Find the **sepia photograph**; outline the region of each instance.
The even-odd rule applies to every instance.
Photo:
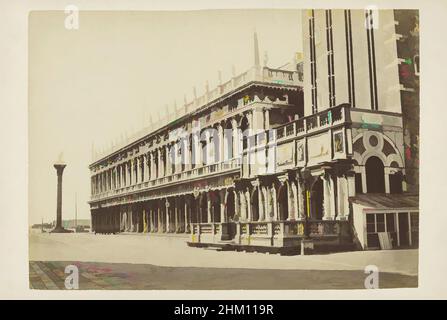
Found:
[[[380,9],[374,5],[361,9],[235,9],[164,11],[84,11],[72,4],[61,10],[32,10],[28,16],[28,197],[29,288],[33,290],[251,290],[418,288],[419,244],[419,122],[420,116],[419,9]]]

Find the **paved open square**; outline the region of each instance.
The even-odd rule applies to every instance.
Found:
[[[341,289],[364,288],[365,266],[374,265],[379,269],[379,288],[406,287],[417,287],[418,250],[363,251],[328,254],[324,255],[286,256],[226,251],[221,252],[187,247],[184,237],[173,237],[142,234],[96,235],[88,233],[78,234],[54,234],[31,232],[30,237],[30,289],[65,289],[64,281],[67,276],[64,272],[66,265],[76,265],[79,269],[79,290],[98,289],[169,289],[173,290],[210,289]]]

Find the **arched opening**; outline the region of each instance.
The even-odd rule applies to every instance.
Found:
[[[278,195],[279,216],[280,221],[281,220],[287,220],[289,216],[288,199],[288,186],[289,185],[285,184],[279,188]]]
[[[132,176],[131,184],[135,184],[138,183],[138,164],[136,160],[133,165],[133,169]]]
[[[367,160],[365,165],[367,185],[367,193],[385,193],[384,169],[383,163],[377,156],[372,156]]]
[[[259,197],[258,188],[256,188],[252,191],[251,198],[251,215],[252,213],[251,221],[258,221],[259,219]]]
[[[204,193],[203,192],[199,199],[199,207],[200,205],[199,212],[199,222],[205,223],[203,222],[208,222],[207,219],[208,206],[207,201],[207,195]]]
[[[167,162],[167,158],[166,151],[162,151],[161,153],[162,163],[162,176],[165,176],[167,171],[167,165],[166,167]]]
[[[141,173],[140,178],[140,182],[143,182],[145,179],[146,178],[144,174],[145,172],[145,158],[146,157],[142,156],[140,158],[140,167],[139,169]]]
[[[216,192],[210,192],[209,195],[211,202],[211,212],[212,222],[221,222],[220,219],[220,204],[221,202],[219,194]]]
[[[242,141],[243,149],[246,149],[247,147],[247,141],[249,133],[248,131],[249,127],[248,119],[245,117],[244,117],[241,122],[240,128],[242,132]]]
[[[209,163],[208,156],[208,145],[209,139],[208,134],[208,130],[204,129],[206,130],[202,130],[200,136],[200,141],[199,146],[200,144],[200,149],[202,161],[201,165],[203,166],[208,164]]]
[[[233,158],[233,147],[234,141],[232,125],[231,121],[227,121],[225,125],[224,136],[224,144],[225,142],[224,149],[224,153],[225,151],[224,157],[225,161]]]
[[[168,150],[169,161],[171,166],[171,170],[170,168],[171,173],[175,173],[176,169],[175,163],[176,165],[176,159],[177,155],[175,151],[175,144],[173,145],[171,145]]]
[[[217,163],[221,157],[221,153],[220,146],[222,142],[220,141],[219,130],[217,126],[214,126],[210,131],[210,155],[211,159],[210,159],[212,163]]]
[[[235,214],[235,197],[234,190],[229,190],[227,196],[225,205],[227,220],[232,222]]]
[[[191,223],[195,223],[199,222],[199,214],[198,210],[197,201],[194,197],[189,197],[188,200],[189,211],[190,219]]]
[[[155,155],[153,159],[154,163],[155,170],[154,174],[154,178],[158,178],[159,174],[159,168],[158,153],[155,153]]]
[[[142,233],[144,230],[144,216],[143,218],[144,212],[143,207],[141,204],[137,204],[137,232]]]
[[[168,232],[175,232],[175,202],[171,197],[171,200],[169,200],[169,207],[167,208],[168,212],[169,218]]]
[[[390,191],[391,194],[399,194],[403,192],[402,186],[403,180],[403,176],[401,172],[397,172],[397,173],[389,175]]]
[[[314,183],[312,187],[311,196],[311,197],[310,219],[321,220],[323,216],[324,207],[323,209],[323,201],[324,197],[323,192],[323,180],[319,177]]]

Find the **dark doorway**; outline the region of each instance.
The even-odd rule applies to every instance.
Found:
[[[319,177],[316,182],[313,185],[311,193],[311,219],[320,220],[322,219],[323,215],[323,202],[324,198],[323,191],[323,180]]]
[[[362,180],[362,174],[360,173],[355,173],[355,190],[356,194],[361,194],[363,193]]]
[[[190,218],[192,223],[196,223],[200,222],[199,217],[199,212],[196,198],[195,198],[192,197],[187,200],[190,207]]]
[[[288,202],[288,186],[285,184],[280,187],[278,196],[279,212],[280,220],[287,220],[288,218],[289,213]]]
[[[234,140],[232,126],[230,119],[226,124],[225,126],[225,130],[224,134],[226,147],[226,154],[224,155],[224,159],[227,160],[232,159],[233,157],[233,144],[234,146],[233,138]]]
[[[244,117],[241,122],[240,129],[242,132],[243,149],[246,149],[247,147],[247,140],[249,132],[248,131],[249,125],[248,121],[246,117]]]
[[[199,208],[200,215],[199,222],[206,223],[208,218],[208,209],[207,198],[206,194],[202,194],[199,201],[200,201],[200,210]]]
[[[366,172],[367,188],[367,193],[385,193],[384,167],[383,163],[378,157],[372,156],[367,161],[365,165]]]
[[[389,175],[390,189],[390,193],[394,194],[398,194],[402,193],[402,185],[403,177],[401,173],[400,172],[395,174]]]
[[[259,219],[259,201],[258,188],[257,188],[253,190],[251,197],[251,205],[252,221],[258,221]]]
[[[210,192],[209,195],[211,201],[212,219],[213,219],[212,222],[221,222],[220,219],[220,205],[221,201],[218,193],[216,192]]]
[[[402,213],[398,213],[399,236],[400,246],[402,247],[406,247],[410,245],[409,240],[409,225],[408,214],[409,213],[406,212]]]
[[[226,201],[226,213],[228,221],[232,221],[234,217],[235,211],[235,200],[234,191],[230,190],[228,193]]]

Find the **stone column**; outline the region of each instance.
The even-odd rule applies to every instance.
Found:
[[[178,198],[174,198],[174,202],[173,200],[174,206],[174,232],[178,233],[180,221],[179,212],[179,203]]]
[[[231,120],[232,124],[232,128],[233,132],[232,131],[233,137],[233,147],[232,145],[233,151],[233,158],[240,158],[239,152],[240,150],[240,138],[238,134],[238,125],[236,120],[234,119]]]
[[[136,157],[134,160],[133,167],[134,173],[134,177],[133,184],[138,184],[140,180],[140,170],[139,172],[140,162],[139,157]]]
[[[150,166],[149,157],[149,153],[147,153],[143,156],[144,166],[144,181],[149,181],[150,179],[150,171],[149,164]]]
[[[185,196],[184,203],[184,215],[185,227],[184,232],[187,233],[188,233],[189,226],[188,215],[188,202]]]
[[[227,218],[228,214],[225,214],[226,202],[226,198],[227,190],[225,189],[219,191],[220,201],[220,219],[221,223],[227,222],[228,219]]]
[[[158,148],[157,153],[158,164],[157,177],[159,178],[163,176],[162,173],[163,172],[162,169],[163,164],[162,163],[162,159],[161,148]]]
[[[229,151],[228,140],[231,138],[229,138],[232,133],[232,130],[228,129],[222,128],[223,134],[221,142],[222,146],[222,154],[221,161],[225,161],[231,158],[229,156]],[[231,132],[228,132],[229,131]]]
[[[336,190],[334,180],[332,176],[329,176],[330,194],[330,202],[331,210],[330,208],[331,216],[331,220],[335,218],[336,210]]]
[[[151,180],[155,179],[157,175],[156,171],[155,160],[155,155],[153,151],[151,151],[150,153],[149,151],[150,167],[150,180]]]
[[[197,142],[196,149],[196,167],[201,167],[203,164],[203,155],[201,137],[200,132],[198,132],[198,134],[196,137],[196,144]]]
[[[166,233],[169,233],[171,230],[170,225],[171,227],[170,210],[170,203],[168,199],[166,199],[165,202],[165,219]]]
[[[130,186],[131,184],[132,171],[131,168],[131,162],[130,160],[126,162],[126,186]]]
[[[148,227],[148,232],[152,232],[154,228],[154,222],[152,218],[152,208],[150,203],[148,203],[147,215]]]
[[[278,221],[280,220],[278,209],[278,204],[277,191],[274,185],[272,185],[272,190],[273,204],[274,216],[273,220]]]
[[[261,190],[265,187],[259,186],[258,187],[258,208],[259,216],[258,221],[264,221],[265,219],[265,217],[264,202],[261,200],[264,199],[263,191]]]
[[[340,176],[342,177],[337,177],[337,188],[338,192],[337,196],[338,210],[337,220],[346,220],[348,219],[349,211],[349,203],[348,196],[349,198],[348,186],[348,180],[346,176]]]
[[[125,187],[124,186],[124,173],[123,166],[121,163],[118,168],[119,172],[119,188]]]
[[[131,186],[132,184],[133,173],[132,170],[132,160],[129,160],[126,164],[127,171],[126,178],[126,182],[127,186]]]
[[[172,174],[172,146],[168,144],[165,146],[166,158],[166,166],[165,170],[166,176]]]
[[[56,169],[57,173],[57,211],[56,224],[55,228],[50,232],[53,233],[68,233],[72,231],[68,230],[67,230],[63,228],[62,223],[62,177],[64,169],[66,166],[66,164],[54,164],[54,168]]]
[[[217,147],[219,155],[218,162],[222,162],[225,161],[224,150],[225,141],[224,138],[224,131],[222,125],[221,123],[218,127],[218,143],[217,141],[218,149]]]
[[[384,170],[384,175],[385,189],[385,193],[389,194],[390,192],[390,178],[389,180],[390,174],[390,168],[385,167]]]
[[[158,224],[158,232],[161,233],[162,233],[164,228],[163,215],[163,211],[162,206],[164,206],[165,205],[161,199],[157,208]]]
[[[291,183],[293,199],[293,210],[294,216],[292,217],[296,220],[299,220],[300,216],[299,218],[298,200],[298,192],[297,188],[296,183],[292,181]]]
[[[274,204],[276,200],[273,198],[272,189],[271,187],[265,187],[266,211],[265,210],[266,217],[266,221],[272,221],[274,217]]]
[[[213,222],[213,220],[211,214],[211,198],[209,194],[209,191],[207,194],[207,222],[209,223]]]
[[[270,122],[269,120],[270,110],[267,108],[262,109],[264,110],[264,129],[267,130],[269,129],[270,125],[269,126]]]
[[[304,202],[303,191],[302,183],[299,179],[297,182],[297,193],[298,211],[298,219],[300,220],[304,220],[305,218]]]
[[[324,213],[323,220],[331,220],[332,216],[331,207],[332,207],[331,202],[332,198],[331,200],[330,180],[330,176],[325,176],[323,180],[324,202],[323,200],[324,208]]]
[[[184,164],[185,171],[190,170],[191,168],[192,159],[191,154],[192,151],[190,146],[189,143],[189,138],[184,138],[182,141],[182,152]]]
[[[287,194],[288,204],[288,215],[287,220],[293,220],[295,215],[294,212],[295,212],[294,207],[293,196],[293,192],[291,187],[291,183],[293,182],[290,182],[286,184],[287,186],[286,190]]]
[[[127,160],[124,164],[123,162],[123,185],[121,186],[126,187],[128,184],[128,180],[129,176],[128,171],[128,162]]]
[[[252,221],[251,204],[251,197],[248,187],[247,190],[245,192],[246,203],[247,209],[247,219],[248,221]]]
[[[234,199],[235,205],[234,203],[235,210],[235,214],[240,220],[241,216],[240,202],[240,198],[239,191],[235,190],[234,190]]]

